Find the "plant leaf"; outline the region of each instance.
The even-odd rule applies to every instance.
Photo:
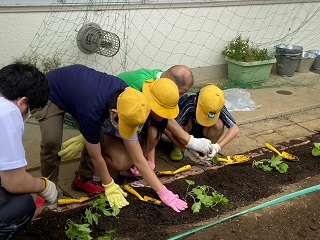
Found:
[[[280,156],[275,156],[273,155],[270,160],[269,162],[272,167],[275,167],[283,162],[282,159],[282,157]]]
[[[289,167],[288,164],[287,164],[283,162],[281,163],[280,164],[276,166],[276,169],[281,173],[286,173],[287,172]]]
[[[192,208],[191,208],[193,211],[193,213],[199,213],[201,208],[201,202],[195,202],[192,206]]]
[[[194,185],[196,183],[194,181],[190,180],[184,180],[186,181],[188,185]]]

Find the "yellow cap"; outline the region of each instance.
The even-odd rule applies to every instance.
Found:
[[[203,126],[210,126],[214,125],[217,121],[219,117],[221,109],[223,108],[225,100],[223,91],[216,86],[214,85],[209,85],[202,88],[199,93],[198,98],[196,110],[196,120]]]
[[[119,121],[119,131],[121,136],[126,139],[132,138],[137,132],[139,126],[144,124],[146,121],[150,112],[150,108],[148,104],[147,100],[143,93],[128,86],[119,96],[117,100],[117,106]]]
[[[163,118],[170,119],[177,117],[179,112],[178,102],[179,100],[179,91],[177,86],[172,80],[165,78],[160,78],[156,80],[148,80],[144,82],[142,89],[143,94],[145,94],[151,109],[154,112],[159,116]]]

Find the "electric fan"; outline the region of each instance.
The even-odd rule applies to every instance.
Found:
[[[120,41],[119,37],[115,34],[104,30],[102,30],[100,26],[94,23],[89,23],[82,26],[77,35],[77,45],[81,51],[87,54],[97,53],[98,54],[109,57],[116,55],[119,50],[120,46]]]

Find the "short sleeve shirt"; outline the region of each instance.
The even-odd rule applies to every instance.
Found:
[[[24,131],[24,125],[21,113],[18,107],[10,101],[0,96],[0,171],[10,170],[25,167],[27,163],[25,156],[25,151],[23,145],[22,138]]]
[[[185,126],[188,122],[191,117],[193,121],[193,124],[199,124],[197,123],[195,114],[196,112],[196,106],[195,102],[196,94],[193,94],[187,97],[189,98],[183,102],[184,103],[179,106],[180,108],[179,114],[176,119],[176,121],[180,124],[178,125]],[[235,121],[225,106],[224,106],[221,111],[219,117],[227,128],[230,128],[237,124],[236,123]]]
[[[96,144],[100,142],[100,130],[103,123],[109,114],[109,106],[108,104],[110,96],[118,90],[125,89],[128,85],[122,80],[112,75],[98,71],[83,65],[77,64],[54,69],[48,72],[46,75],[50,85],[50,94],[49,99],[62,109],[70,114],[79,124],[79,130],[87,141],[93,144]]]
[[[156,69],[152,70],[150,69],[146,69],[142,68],[134,71],[130,71],[121,73],[118,75],[116,76],[123,80],[131,87],[136,89],[137,90],[141,91],[144,82],[150,79],[154,79],[153,80],[160,78],[159,73],[160,73],[164,72],[160,69]]]

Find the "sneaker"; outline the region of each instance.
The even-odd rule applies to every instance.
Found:
[[[80,191],[88,193],[96,193],[105,191],[104,187],[100,185],[95,181],[92,179],[83,179],[81,178],[79,173],[77,172],[76,171],[76,175],[72,183],[71,188],[76,191]]]
[[[174,161],[179,161],[183,159],[183,155],[180,149],[176,147],[171,151],[170,156],[171,160]]]

